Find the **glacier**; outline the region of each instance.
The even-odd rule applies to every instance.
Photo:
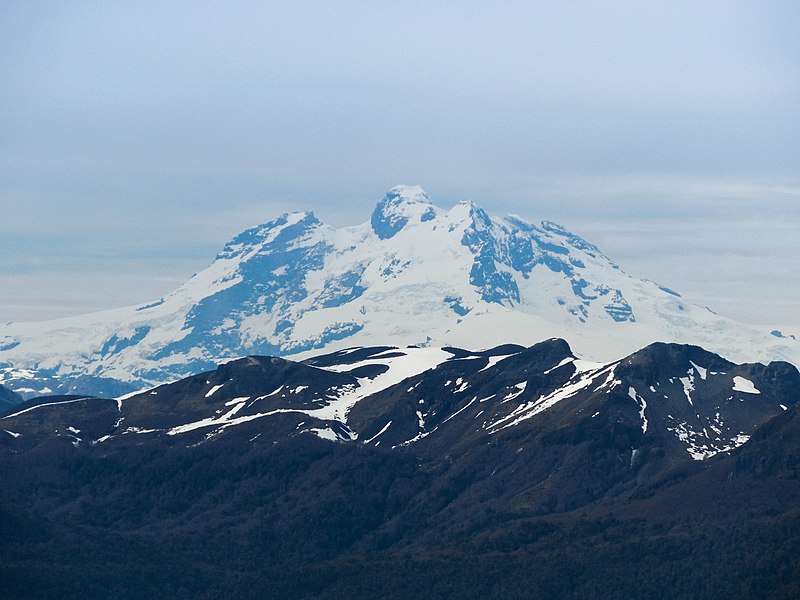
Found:
[[[494,217],[469,200],[442,210],[420,186],[396,186],[377,203],[368,223],[337,229],[320,222],[312,212],[288,213],[241,233],[227,243],[211,264],[170,294],[147,304],[48,321],[0,324],[0,383],[29,397],[48,391],[113,396],[171,381],[212,368],[222,362],[250,354],[299,357],[356,346],[489,347],[507,343],[528,345],[554,337],[566,338],[578,355],[588,360],[612,361],[656,341],[699,345],[736,362],[784,360],[800,365],[800,342],[727,319],[654,282],[631,277],[592,244],[553,222],[530,223],[518,216]]]

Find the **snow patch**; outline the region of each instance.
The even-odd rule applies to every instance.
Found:
[[[220,389],[224,386],[224,384],[220,384],[218,385],[214,385],[205,395],[206,398],[209,398]]]
[[[50,406],[57,406],[81,402],[92,399],[92,398],[83,397],[76,399],[57,402],[45,403],[34,406],[3,417],[0,420],[4,420],[8,419],[42,408]]]
[[[338,441],[339,438],[334,431],[329,428],[311,428],[305,431],[307,431],[312,433],[323,439],[331,441]]]
[[[576,359],[572,357],[567,357],[560,362],[555,366],[547,370],[542,374],[547,375],[554,371],[567,364],[574,362]]]
[[[693,406],[693,400],[692,402],[691,392],[694,391],[694,376],[690,371],[687,377],[683,377],[679,378],[679,379],[683,386],[683,390],[688,400],[689,404]]]
[[[244,403],[250,399],[249,395],[248,397],[238,397],[231,400],[225,403],[225,406],[232,406],[238,404]]]
[[[644,398],[637,394],[636,390],[630,385],[628,395],[636,402],[640,409],[640,416],[642,423],[642,432],[646,434],[648,426],[648,421],[645,413],[647,405],[646,401]]]
[[[361,366],[378,364],[388,366],[387,370],[372,379],[366,378],[359,378],[359,386],[346,388],[335,398],[331,400],[323,407],[299,412],[324,420],[337,420],[344,423],[351,408],[362,399],[396,385],[409,378],[435,368],[453,356],[449,352],[435,348],[407,348],[398,356],[381,357],[380,355],[367,358],[363,361],[346,365],[324,366],[324,370],[338,372],[351,371]],[[386,354],[397,353],[396,349]]]
[[[484,367],[477,372],[485,371],[490,369],[497,365],[500,362],[509,357],[514,355],[502,355],[500,356],[490,356],[488,359],[488,364]]]
[[[702,381],[707,379],[707,369],[704,368],[695,364],[694,362],[690,361],[691,366],[697,371]]]
[[[732,390],[740,392],[750,394],[759,394],[761,393],[755,386],[753,382],[743,377],[739,376],[734,376],[733,381],[734,384]]]
[[[599,372],[593,371],[584,373],[576,372],[568,384],[555,390],[549,394],[540,396],[537,400],[522,404],[508,415],[488,425],[489,432],[494,433],[516,425],[548,409],[564,399],[571,397],[592,385],[598,376],[602,375],[603,369]],[[613,368],[608,376],[613,379]]]
[[[477,396],[471,399],[467,404],[457,411],[445,419],[442,423],[443,424],[447,422],[465,410],[470,406],[477,400]]]
[[[373,441],[388,430],[393,421],[389,420],[380,431],[373,436],[363,442],[365,444],[371,443]]]
[[[469,387],[469,383],[465,381],[463,381],[463,379],[459,377],[455,382],[457,387],[453,390],[453,393],[459,393],[464,391]]]

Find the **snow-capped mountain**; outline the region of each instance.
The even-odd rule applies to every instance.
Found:
[[[213,263],[171,294],[149,304],[40,323],[12,323],[0,326],[0,382],[26,396],[73,392],[116,395],[210,369],[220,361],[255,354],[304,357],[323,349],[385,344],[398,345],[488,347],[502,343],[530,344],[553,337],[565,337],[582,358],[605,361],[616,359],[655,341],[697,344],[736,361],[786,360],[800,365],[800,343],[737,323],[696,305],[658,284],[630,277],[596,247],[554,223],[531,224],[517,217],[494,218],[469,201],[445,210],[435,206],[419,186],[397,186],[378,203],[368,223],[339,229],[322,224],[311,212],[288,214],[242,233],[226,244]]]

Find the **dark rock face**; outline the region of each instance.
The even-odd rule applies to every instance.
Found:
[[[13,406],[22,402],[22,397],[14,392],[5,387],[0,385],[0,411]]]
[[[37,399],[0,416],[0,568],[6,597],[97,597],[145,598],[168,590],[172,597],[259,597],[268,593],[288,598],[379,597],[622,597],[661,598],[666,593],[705,598],[739,594],[791,598],[800,587],[794,548],[800,547],[799,373],[790,364],[736,365],[696,347],[657,343],[613,364],[593,365],[577,360],[564,340],[549,340],[528,348],[508,345],[485,351],[376,347],[337,352],[300,363],[257,355],[230,362],[214,370],[119,400],[73,396]]]
[[[446,347],[430,365],[424,362],[435,354],[423,349],[380,347],[344,350],[298,363],[279,358],[251,357],[228,362],[214,370],[116,401],[87,397],[29,410],[3,418],[2,423],[34,445],[69,427],[85,431],[83,419],[107,406],[106,427],[99,436],[74,435],[78,443],[108,447],[129,438],[148,443],[161,439],[196,442],[224,435],[238,437],[237,428],[245,424],[274,430],[273,420],[292,424],[289,430],[275,429],[273,442],[307,431],[330,439],[406,451],[429,460],[483,451],[483,447],[505,446],[506,437],[540,446],[598,444],[617,453],[616,460],[627,465],[626,477],[656,473],[687,460],[703,460],[743,445],[758,426],[787,410],[800,399],[800,374],[791,364],[736,365],[698,347],[656,343],[618,362],[592,366],[577,360],[564,340],[552,339],[527,348],[511,345],[478,352]],[[407,370],[414,360],[422,366]]]

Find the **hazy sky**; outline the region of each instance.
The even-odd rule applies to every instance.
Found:
[[[398,183],[422,184],[443,207],[469,197],[494,214],[514,212],[530,220],[554,219],[594,242],[629,273],[659,281],[724,314],[754,323],[800,326],[800,46],[800,2],[302,2],[105,2],[2,0],[0,10],[0,321],[41,319],[136,303],[162,296],[209,262],[228,238],[283,211],[312,209],[333,226],[364,222],[383,192]]]

